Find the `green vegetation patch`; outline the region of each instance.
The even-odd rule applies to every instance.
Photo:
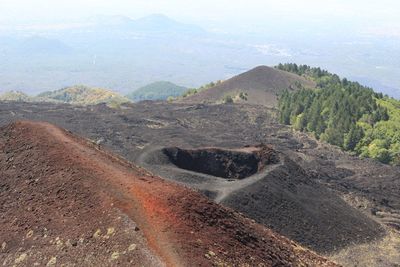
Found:
[[[312,68],[306,65],[286,64],[279,64],[277,68],[304,76],[315,81],[318,85],[316,90],[302,88],[297,92],[284,91],[279,98],[279,118],[281,123],[292,125],[294,129],[311,133],[318,139],[340,147],[363,157],[368,157],[376,159],[384,163],[400,164],[400,101],[384,96],[380,93],[375,93],[372,89],[346,79],[341,79],[337,76],[319,68]]]
[[[188,89],[182,86],[179,86],[173,83],[164,81],[159,81],[161,82],[156,82],[142,87],[127,95],[127,97],[135,102],[145,100],[168,100],[169,97],[173,97],[172,98],[180,96]]]
[[[94,88],[81,85],[69,87],[54,91],[45,92],[38,95],[39,98],[45,99],[49,99],[61,102],[66,103],[77,105],[94,105],[104,103],[111,107],[117,107],[121,104],[131,102],[129,99],[113,91],[101,88]]]

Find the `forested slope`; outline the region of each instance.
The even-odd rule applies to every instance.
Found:
[[[187,89],[186,87],[180,86],[170,82],[166,81],[158,81],[160,82],[155,82],[147,85],[136,90],[127,95],[127,97],[135,102],[145,100],[166,100],[170,97],[177,97],[183,94]]]
[[[276,68],[301,75],[316,82],[318,88],[313,90],[303,88],[298,91],[292,92],[285,90],[279,99],[280,122],[286,124],[291,125],[297,130],[310,132],[318,139],[340,147],[363,157],[370,157],[385,163],[400,164],[400,101],[394,99],[375,92],[370,88],[363,86],[356,82],[349,81],[319,68],[312,68],[306,65],[286,64],[279,64]]]

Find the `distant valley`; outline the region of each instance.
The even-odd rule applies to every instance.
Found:
[[[399,99],[400,77],[399,60],[391,55],[399,54],[399,40],[373,36],[337,34],[339,39],[329,39],[328,36],[305,32],[308,38],[300,41],[299,33],[288,35],[276,32],[272,29],[265,29],[265,32],[251,35],[217,32],[191,24],[182,23],[163,15],[152,15],[137,19],[120,16],[99,16],[76,22],[63,24],[58,27],[49,28],[44,26],[8,28],[5,24],[0,30],[0,92],[15,90],[30,94],[34,94],[78,84],[84,84],[89,86],[110,88],[122,94],[127,94],[138,88],[157,81],[169,81],[190,88],[197,88],[204,84],[221,79],[225,80],[259,65],[275,65],[281,62],[299,62],[314,66],[319,66],[338,74],[360,82]],[[382,58],[388,59],[383,63]],[[378,52],[371,53],[371,49]]]

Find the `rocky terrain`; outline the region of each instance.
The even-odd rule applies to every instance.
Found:
[[[0,239],[2,243],[0,257],[3,266],[103,266],[204,266],[337,266],[325,259],[230,209],[225,208],[212,202],[202,195],[185,187],[164,180],[100,148],[96,145],[48,123],[21,121],[0,128],[1,211]]]
[[[124,105],[119,109],[110,109],[103,105],[84,107],[76,107],[68,105],[21,103],[0,103],[0,125],[6,125],[16,120],[25,119],[50,122],[89,139],[101,147],[106,148],[164,178],[193,188],[217,202],[234,209],[281,234],[329,257],[346,266],[396,266],[400,259],[399,235],[400,217],[399,175],[400,169],[371,160],[362,160],[315,140],[304,134],[295,132],[277,123],[274,110],[260,106],[241,104],[227,105],[194,104],[155,102],[142,102]],[[201,158],[208,161],[210,166],[215,163],[218,168],[210,170],[197,169],[177,162],[177,158],[166,153],[173,151],[187,152],[192,157]],[[256,154],[260,147],[269,147],[268,159],[262,165]],[[245,170],[240,163],[240,157],[255,158],[255,167]],[[222,170],[222,174],[213,171]]]

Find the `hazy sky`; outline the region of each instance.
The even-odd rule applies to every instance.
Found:
[[[183,21],[192,22],[209,26],[222,27],[230,25],[240,25],[249,27],[253,24],[264,25],[262,23],[303,21],[321,21],[325,23],[347,22],[363,26],[400,27],[400,0],[382,0],[378,1],[358,0],[276,0],[272,1],[266,0],[200,0],[196,1],[180,0],[62,0],[0,0],[0,21],[12,21],[17,24],[33,20],[40,22],[45,21],[50,22],[62,19],[75,19],[99,15],[123,15],[133,17],[139,17],[154,13],[162,13]]]
[[[372,83],[378,82],[386,86],[399,88],[399,59],[392,56],[398,54],[400,41],[400,0],[248,0],[70,0],[0,0],[0,35],[37,34],[57,34],[57,30],[86,25],[94,20],[86,20],[98,15],[120,15],[129,17],[134,19],[157,13],[166,15],[180,22],[195,24],[212,31],[232,33],[225,35],[230,42],[237,42],[246,46],[255,47],[264,54],[273,55],[296,55],[302,58],[290,58],[291,60],[312,65],[317,65],[348,77],[370,79]]]

